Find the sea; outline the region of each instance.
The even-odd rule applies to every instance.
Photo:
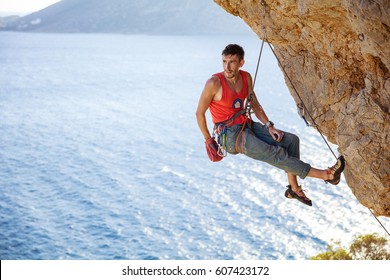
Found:
[[[368,210],[357,201],[343,178],[338,187],[313,179],[299,180],[313,202],[313,208],[284,197],[287,181],[284,171],[240,155],[230,155],[215,164],[208,159],[203,138],[197,125],[195,113],[199,98],[206,81],[213,74],[222,70],[221,51],[229,43],[238,43],[246,50],[244,70],[255,74],[261,42],[255,35],[237,36],[228,35],[210,36],[161,36],[110,34],[59,34],[0,32],[0,259],[7,260],[304,260],[325,251],[328,245],[336,241],[347,247],[355,237],[376,232],[384,236],[384,231]],[[274,56],[266,45],[262,55],[255,87],[255,91],[268,116],[279,129],[296,133],[301,138],[301,158],[317,168],[326,168],[334,164],[335,159],[316,130],[305,125],[286,86],[286,82]],[[379,217],[389,229],[390,219]],[[210,129],[211,117],[207,114]],[[331,146],[337,153],[337,146]]]

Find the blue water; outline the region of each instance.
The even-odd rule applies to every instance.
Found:
[[[344,181],[337,187],[329,186],[320,181],[308,179],[304,182],[315,205],[311,208],[283,197],[286,181],[284,172],[241,156],[229,156],[220,163],[211,163],[206,156],[203,141],[195,120],[197,102],[205,82],[213,73],[221,70],[220,52],[227,43],[240,43],[246,50],[246,70],[254,73],[260,44],[256,36],[238,37],[174,37],[84,34],[34,34],[1,32],[0,40],[0,259],[304,259],[323,251],[333,238],[348,243],[355,235],[381,231],[366,209],[358,203]],[[283,77],[270,52],[265,50],[256,90],[267,113],[280,127],[300,135],[302,142],[302,158],[319,167],[326,167],[332,163],[332,157],[314,130],[305,127],[297,115],[294,104],[285,86]]]

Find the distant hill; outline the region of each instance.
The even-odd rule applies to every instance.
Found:
[[[169,34],[173,35],[184,34],[192,35],[201,34],[250,34],[251,30],[240,18],[232,16],[211,0],[62,0],[40,11],[30,14],[8,23],[1,30],[40,32],[69,33],[119,33],[142,34]]]
[[[0,15],[0,28],[4,28],[9,25],[16,21],[16,20],[20,19],[20,17],[15,15],[16,16],[3,16],[1,17]]]

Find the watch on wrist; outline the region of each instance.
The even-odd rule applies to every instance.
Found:
[[[266,124],[266,127],[267,129],[272,126],[273,128],[274,124],[272,121],[268,121]]]

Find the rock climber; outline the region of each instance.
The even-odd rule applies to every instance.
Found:
[[[328,183],[336,185],[340,182],[340,178],[345,166],[344,156],[339,156],[336,163],[327,169],[317,169],[300,159],[300,146],[299,139],[296,135],[279,129],[268,117],[253,91],[252,77],[248,72],[241,70],[245,62],[243,48],[236,44],[229,44],[222,50],[222,59],[223,71],[213,75],[206,82],[200,97],[196,113],[197,122],[205,141],[207,153],[212,161],[218,161],[222,159],[223,151],[232,154],[242,153],[251,158],[264,162],[281,169],[287,173],[288,185],[284,195],[289,198],[294,198],[307,205],[312,206],[312,201],[306,196],[298,182],[298,176],[302,179],[308,177],[321,179]],[[214,128],[212,135],[208,128],[206,117],[206,110],[210,111]],[[260,122],[252,120],[246,106],[250,108]]]

